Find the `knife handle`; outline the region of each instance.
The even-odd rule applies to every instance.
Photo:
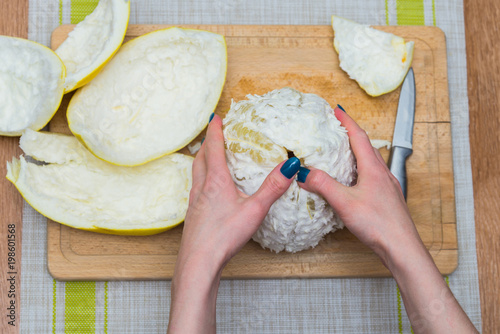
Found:
[[[407,181],[406,164],[406,160],[412,153],[412,149],[405,148],[396,146],[393,146],[390,155],[388,163],[391,173],[395,176],[399,183],[401,187],[405,199],[406,201],[407,195]]]

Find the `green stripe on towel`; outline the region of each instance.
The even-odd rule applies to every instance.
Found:
[[[425,25],[424,4],[424,0],[396,0],[397,20],[397,25]]]
[[[56,334],[56,312],[57,308],[56,305],[57,296],[56,291],[57,293],[57,286],[56,281],[57,280],[53,279],[53,307],[52,312],[53,316],[52,323],[52,333],[55,334]]]
[[[396,9],[397,25],[425,25],[425,21],[424,0],[396,0]],[[403,334],[402,302],[402,300],[400,291],[396,284],[397,294],[397,305],[398,327],[398,333]],[[385,0],[386,12],[386,23],[389,24],[389,1]],[[434,0],[432,1],[433,19],[434,26],[436,21],[435,16],[435,5]],[[412,327],[410,325],[410,332],[413,333]]]
[[[63,0],[59,0],[59,25],[62,25],[63,7]]]
[[[65,316],[64,320],[65,324],[65,333],[95,333],[96,327],[96,282],[65,282]],[[100,0],[71,0],[71,13],[70,20],[71,24],[77,24],[86,18],[86,16],[93,12]],[[105,308],[104,331],[107,332],[107,281],[105,287]],[[63,9],[63,1],[60,0],[59,7],[59,17],[60,23],[62,23]],[[56,282],[54,279],[54,287],[53,296],[55,309],[56,289]],[[54,312],[53,317],[53,329],[55,333],[56,316]]]
[[[104,284],[104,333],[107,334],[108,324],[108,284],[107,280]]]
[[[436,26],[436,11],[435,0],[432,0],[432,4],[433,20],[433,25]]]
[[[402,334],[403,332],[402,313],[402,300],[399,288],[397,286],[397,304],[398,322],[398,333]]]
[[[386,25],[389,25],[389,5],[388,1],[390,0],[385,0],[385,7],[386,21]]]
[[[80,22],[89,14],[94,10],[98,3],[98,0],[72,0],[71,3],[71,24],[76,24]]]
[[[95,326],[96,296],[96,282],[65,282],[65,333],[95,333]]]

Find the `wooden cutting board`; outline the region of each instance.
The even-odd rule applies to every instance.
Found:
[[[247,94],[263,94],[269,91],[287,86],[306,92],[320,95],[332,105],[341,104],[347,111],[368,133],[371,138],[392,141],[392,137],[400,89],[377,98],[368,97],[339,67],[338,58],[332,46],[333,32],[331,26],[277,26],[191,25],[186,27],[216,32],[226,36],[229,62],[226,83],[216,111],[222,117],[228,109],[232,100],[243,100]],[[447,72],[445,34],[436,27],[383,27],[378,29],[394,33],[415,42],[413,65],[417,91],[413,155],[407,160],[408,180],[408,206],[423,241],[443,274],[450,274],[457,267],[457,242]],[[77,230],[49,221],[48,228],[48,267],[51,274],[59,280],[125,280],[168,279],[172,277],[183,226],[155,236],[139,237],[105,235]],[[223,278],[322,277],[378,277],[391,275],[375,254],[357,240],[347,229],[328,235],[316,248],[294,254],[282,253],[276,254],[262,248],[252,240],[232,259],[223,272]],[[59,111],[50,124],[51,131],[69,134],[65,113],[70,96],[66,96]],[[151,31],[168,27],[164,25],[130,25],[126,37],[126,41]],[[51,48],[56,48],[67,36],[74,26],[62,26],[53,31]],[[382,156],[387,160],[388,150],[381,149]],[[202,134],[194,142],[200,141]]]

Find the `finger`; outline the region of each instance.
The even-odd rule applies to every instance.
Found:
[[[401,187],[398,180],[395,177],[389,169],[385,161],[379,151],[379,150],[374,147],[374,152],[376,156],[381,163],[389,177],[390,181],[398,188],[399,192],[401,198],[404,198]]]
[[[301,168],[298,177],[298,183],[300,187],[306,190],[320,195],[327,200],[328,203],[333,207],[335,211],[339,212],[346,207],[347,199],[350,198],[350,188],[338,182],[325,172],[321,170],[311,168],[310,170],[306,168]]]
[[[225,156],[224,139],[222,128],[222,121],[219,116],[215,115],[210,122],[208,127],[207,132],[206,138],[203,144],[205,148],[205,153],[206,168],[208,174],[214,171],[221,172],[229,172],[227,165]]]
[[[380,152],[377,148],[373,147],[373,152],[374,150],[375,155],[379,161],[380,162],[384,165],[386,166],[386,162],[385,161],[380,153]]]
[[[375,155],[380,163],[381,167],[380,172],[384,172],[388,174],[392,181],[392,178],[397,181],[393,175],[390,171],[385,161],[377,148],[374,147],[373,150]],[[399,183],[398,184],[399,186]]]
[[[283,195],[293,181],[293,178],[298,171],[300,166],[300,159],[293,157],[281,163],[273,169],[273,171],[268,175],[259,189],[248,199],[255,203],[259,203],[265,210],[267,212],[273,203]]]
[[[193,173],[193,183],[195,183],[195,181],[199,180],[203,181],[205,179],[206,173],[206,162],[205,151],[205,147],[202,143],[202,145],[197,153],[193,162],[192,175]]]
[[[356,122],[340,108],[336,107],[334,111],[337,118],[346,129],[347,129],[349,138],[350,144],[356,158],[358,167],[358,172],[362,172],[363,169],[376,162],[376,156],[374,155],[373,148],[370,142],[369,138],[367,134],[364,130],[360,128]]]
[[[390,171],[387,165],[387,164],[380,153],[380,151],[374,147],[375,148],[373,148],[375,155],[381,164],[383,168],[387,173],[390,177],[392,181],[393,179],[397,184],[399,187],[399,183],[392,173]]]
[[[198,152],[193,162],[192,169],[192,185],[189,202],[191,203],[198,194],[202,187],[206,178],[206,173],[205,150],[203,144]]]

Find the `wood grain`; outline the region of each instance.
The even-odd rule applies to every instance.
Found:
[[[476,237],[483,331],[485,333],[493,333],[498,332],[500,325],[500,203],[500,73],[500,49],[497,44],[500,36],[500,2],[496,0],[464,0],[465,29],[467,53],[468,87],[470,122],[469,133],[470,137],[476,230]]]
[[[2,315],[0,323],[0,333],[11,334],[19,332],[20,299],[21,255],[22,210],[23,203],[21,197],[13,185],[5,179],[6,171],[6,161],[11,160],[13,156],[18,156],[21,152],[18,145],[19,141],[19,137],[4,137],[0,136],[0,252],[0,307],[2,311]],[[0,1],[0,35],[14,36],[16,37],[27,38],[28,28],[28,0],[19,0],[15,1]],[[8,257],[9,250],[7,241],[10,234],[8,230],[8,224],[15,224],[15,258],[16,262],[14,271],[9,268]],[[6,310],[11,305],[11,301],[15,302],[15,311],[16,315],[15,326],[9,325]],[[15,298],[9,298],[9,292],[11,289],[10,282],[6,280],[12,277],[9,276],[15,276]],[[14,272],[17,274],[9,274],[9,272]]]
[[[339,68],[338,59],[332,47],[333,32],[330,26],[232,26],[211,25],[188,27],[217,32],[226,36],[229,63],[225,87],[216,110],[222,117],[229,108],[232,99],[244,99],[247,94],[262,94],[287,85],[299,90],[318,94],[334,106],[339,100],[349,113],[373,138],[391,140],[399,96],[399,89],[376,99],[369,97]],[[457,246],[450,122],[448,94],[445,37],[441,30],[433,27],[379,27],[384,30],[396,33],[415,42],[414,67],[417,93],[414,138],[414,152],[408,161],[409,189],[408,204],[420,235],[443,274],[452,272],[457,267]],[[61,280],[164,279],[172,276],[182,230],[182,226],[158,235],[145,237],[128,237],[104,235],[72,229],[50,221],[48,228],[48,267],[52,275]],[[373,253],[345,229],[327,236],[316,248],[294,254],[283,253],[275,254],[261,248],[256,242],[250,242],[231,261],[222,274],[224,278],[319,277],[367,277],[386,276],[390,274]],[[70,97],[65,97],[62,106],[50,124],[50,131],[69,133],[65,112]],[[126,40],[167,26],[132,25],[128,30]],[[73,27],[62,26],[53,31],[52,47],[56,48],[66,37]],[[382,150],[386,159],[389,151]]]

